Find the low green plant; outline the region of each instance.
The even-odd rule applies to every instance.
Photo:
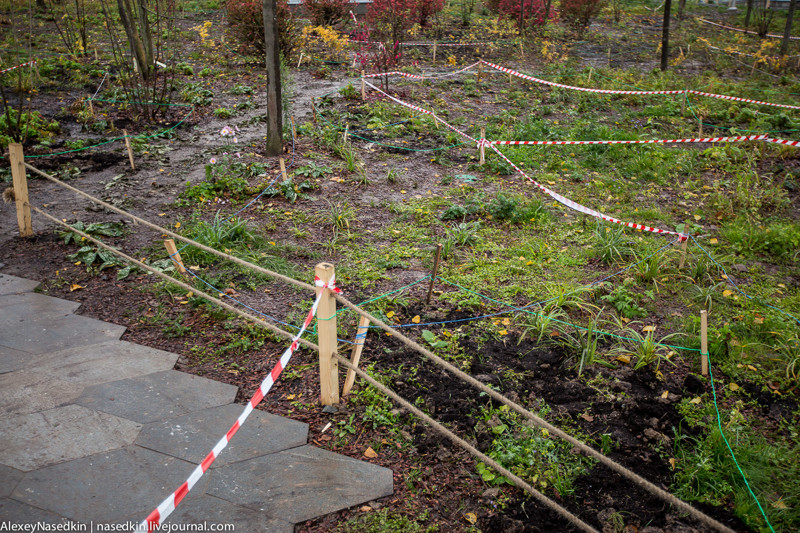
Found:
[[[254,91],[253,87],[247,85],[235,84],[229,91],[230,94],[237,95],[253,95]]]
[[[187,223],[184,232],[186,236],[206,246],[219,250],[229,250],[240,253],[247,250],[259,240],[243,219],[237,217],[227,218],[218,210],[211,221],[201,220]],[[191,246],[187,246],[181,253],[184,263],[203,266],[211,265],[218,261],[218,256]]]
[[[224,108],[219,108],[215,109],[213,113],[216,118],[225,119],[230,118],[234,116],[234,112],[232,110],[222,107]]]
[[[211,104],[214,96],[213,92],[203,87],[202,83],[187,83],[181,91],[180,95],[182,100],[190,104],[197,106],[206,106]]]
[[[335,237],[344,234],[349,235],[351,223],[356,219],[357,215],[356,211],[347,201],[339,202],[333,202],[326,200],[328,208],[320,212],[319,217],[320,221],[328,225],[332,228]]]
[[[637,370],[641,368],[648,367],[655,363],[655,370],[657,376],[663,377],[660,371],[660,366],[663,361],[675,366],[672,358],[675,354],[674,350],[667,345],[671,339],[680,335],[679,333],[667,334],[656,341],[654,332],[656,327],[652,325],[644,335],[632,326],[638,322],[630,322],[626,328],[621,331],[621,335],[628,338],[624,343],[613,348],[612,353],[629,356],[635,358],[634,369]]]
[[[357,100],[360,96],[359,92],[355,88],[352,83],[348,83],[347,85],[339,89],[339,93],[344,99],[349,100]]]
[[[332,173],[331,167],[318,165],[312,161],[298,168],[293,172],[297,176],[302,176],[306,178],[311,178],[318,179],[323,178],[327,175]]]
[[[108,237],[123,237],[126,233],[126,227],[120,223],[105,222],[84,224],[81,220],[69,225],[77,230],[92,236],[99,237],[103,236]],[[64,244],[68,244],[72,242],[78,243],[83,242],[85,238],[72,231],[59,231],[59,236],[64,239]]]
[[[282,196],[287,199],[290,203],[296,203],[298,200],[311,198],[306,192],[314,189],[315,187],[308,181],[303,181],[296,184],[290,177],[285,180],[278,183],[269,190],[266,194],[271,197],[278,196]]]
[[[518,341],[519,345],[527,338],[536,339],[536,343],[541,343],[553,330],[553,326],[561,321],[565,321],[568,317],[562,308],[557,306],[552,306],[527,315],[525,320],[522,324],[523,329]]]
[[[596,256],[606,263],[611,264],[621,261],[632,255],[633,251],[629,244],[628,238],[622,226],[612,227],[599,223],[595,225],[594,236],[594,247]]]
[[[621,285],[619,284],[608,294],[601,296],[600,299],[608,303],[614,307],[621,316],[629,319],[647,316],[647,311],[638,305],[638,296],[635,295],[632,289],[634,283],[632,278],[626,278]],[[606,286],[611,287],[610,283],[606,282]]]
[[[55,120],[48,121],[37,111],[26,111],[21,113],[9,105],[4,111],[0,112],[0,149],[5,149],[11,142],[22,143],[29,141],[42,141],[50,138],[60,131],[60,123]]]

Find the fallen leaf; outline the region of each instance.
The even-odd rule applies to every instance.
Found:
[[[181,227],[181,223],[180,222],[176,222],[175,224],[175,228],[177,229]]]
[[[388,317],[386,318],[391,318],[395,316],[395,313],[393,311],[389,311],[386,316]]]
[[[740,389],[740,387],[738,384],[734,383],[730,383],[729,385],[729,389],[732,391],[736,391]]]
[[[508,331],[505,329],[503,329],[499,331],[499,335],[503,336],[508,334]]]
[[[286,396],[287,401],[288,400],[293,400],[297,397],[296,396],[295,394],[290,394]]]
[[[369,512],[373,510],[370,506],[366,505],[359,508],[359,511],[364,512]]]
[[[236,291],[232,288],[226,288],[224,292],[225,292],[226,295],[236,295]]]
[[[71,284],[70,287],[70,292],[73,292],[77,290],[83,289],[84,287],[78,284]]]
[[[653,325],[649,325],[642,328],[642,331],[646,333],[653,332],[654,332],[656,328],[657,327]]]
[[[754,319],[754,323],[757,324],[763,324],[764,322],[764,318],[762,317],[755,317]]]
[[[691,402],[688,403],[695,404],[699,404],[701,403],[701,399],[700,397],[696,397],[689,401]]]
[[[702,218],[702,216],[698,215],[694,215],[694,219],[697,221],[701,220]]]
[[[629,364],[631,359],[629,355],[620,355],[616,357],[617,361],[624,364]]]
[[[378,454],[370,447],[368,447],[365,451],[363,455],[368,458],[374,458],[378,457]]]
[[[584,413],[580,415],[582,419],[583,419],[588,422],[592,422],[594,419],[594,417],[586,413]]]
[[[667,390],[666,390],[661,394],[661,398],[663,399],[667,399],[669,395],[669,391]]]
[[[502,324],[505,326],[509,326],[510,324],[510,320],[509,318],[505,318],[502,320]]]
[[[781,288],[786,288],[785,284],[781,283],[778,283],[777,286]]]
[[[671,458],[670,457],[669,462],[671,466],[672,470],[675,470],[675,467],[677,462],[675,458]]]
[[[727,289],[723,291],[723,296],[727,298],[731,297],[733,295],[733,291],[728,289]]]
[[[772,507],[779,509],[788,509],[788,506],[783,502],[784,501],[779,499],[772,503]]]
[[[748,364],[747,367],[749,369],[752,371],[757,371],[757,368],[752,365]]]
[[[712,244],[717,244],[718,242],[719,241],[715,238],[711,238],[710,240],[709,238],[709,243]]]
[[[417,315],[412,318],[412,322],[416,324],[420,323],[421,319],[419,315]]]
[[[467,513],[463,516],[467,522],[471,524],[475,524],[477,521],[477,515],[474,513]]]

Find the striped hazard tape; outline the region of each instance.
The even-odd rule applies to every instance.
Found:
[[[217,443],[202,462],[195,468],[187,480],[158,506],[136,529],[136,533],[148,533],[157,529],[163,522],[175,509],[208,469],[244,423],[255,408],[269,391],[286,366],[299,345],[298,341],[310,324],[315,315],[322,296],[324,289],[317,296],[299,332],[294,336],[290,345],[284,352],[278,362],[264,380],[243,411],[231,428]],[[335,277],[327,284],[317,277],[315,281],[316,286],[340,294],[342,290],[335,286]]]
[[[710,21],[706,19],[699,18],[698,20],[703,23],[730,30],[748,34],[758,35],[758,32],[750,30],[743,29],[730,26],[724,25]],[[767,37],[774,38],[779,38],[781,39],[785,36],[776,34],[766,34]],[[800,40],[800,37],[794,36],[790,36],[789,39],[792,40]]]
[[[654,91],[641,91],[600,89],[572,86],[545,80],[526,75],[512,69],[481,60],[481,62],[492,68],[532,82],[565,89],[603,94],[632,95],[669,95],[692,94],[714,98],[783,108],[790,109],[800,109],[800,106],[784,104],[779,104],[733,96],[710,93],[690,89],[678,90]]]
[[[36,60],[32,60],[25,63],[12,67],[2,70],[0,70],[0,74],[1,74],[21,68],[28,65],[34,65],[36,62]]]
[[[650,144],[707,143],[739,142],[759,140],[766,141],[772,141],[766,134],[759,135],[718,137],[673,139],[659,140],[608,140],[586,141],[489,141],[489,144],[496,145],[592,145],[615,144]],[[783,144],[788,144],[788,141]]]
[[[559,202],[575,210],[603,220],[638,230],[654,233],[674,235],[678,236],[680,241],[686,240],[688,236],[678,232],[671,231],[631,222],[626,222],[604,214],[577,203],[553,191],[539,183],[528,175],[508,158],[495,146],[485,138],[475,139],[462,131],[436,116],[433,112],[403,101],[390,95],[371,84],[367,82],[370,87],[398,104],[419,112],[433,116],[438,121],[464,137],[476,143],[478,148],[489,147],[497,153],[524,177],[545,193]]]

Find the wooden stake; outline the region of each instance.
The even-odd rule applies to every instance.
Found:
[[[24,166],[24,156],[22,144],[12,143],[9,146],[9,153],[11,168],[19,232],[21,237],[29,237],[33,235],[30,206],[28,204],[29,199],[27,185],[26,170]]]
[[[365,73],[364,69],[361,72],[361,95],[362,101],[366,99],[365,78],[364,79]]]
[[[681,257],[679,263],[679,269],[683,269],[685,264],[686,257],[688,245],[688,238],[682,242],[681,247]],[[688,234],[688,222],[684,227],[684,232]]]
[[[95,61],[98,61],[98,51],[96,47],[94,50],[94,53]]]
[[[123,134],[127,151],[129,158],[131,168],[135,170],[134,158],[130,141],[126,130],[123,129]]]
[[[698,116],[699,132],[699,133],[698,137],[702,138],[703,136],[703,129],[702,116]]]
[[[590,69],[587,81],[587,83],[588,85],[591,81],[593,71],[593,67],[591,66],[590,65]]]
[[[186,273],[186,269],[179,254],[173,239],[165,239],[164,244],[167,251],[171,258],[174,260],[178,267],[179,272],[183,274]]]
[[[608,66],[610,69],[610,64],[611,48],[608,49],[608,54],[607,58]]]
[[[343,133],[343,143],[347,144],[348,137],[349,123],[348,126],[347,124]]]
[[[688,98],[688,92],[686,89],[683,94],[683,98],[681,104],[681,116],[684,116],[685,112],[686,103]]]
[[[317,122],[317,111],[315,103],[314,103],[312,99],[312,106],[313,120],[316,125]]]
[[[357,57],[355,53],[353,56],[353,62],[351,68],[355,69],[357,60]]]
[[[509,82],[510,86],[513,86],[513,75],[510,73],[508,74],[509,78]]]
[[[292,137],[293,141],[292,148],[292,152],[293,154],[295,150],[296,138],[296,133],[295,120],[293,116],[290,117],[290,118],[292,129]]]
[[[707,310],[702,310],[701,313],[701,372],[703,376],[708,376],[708,351],[707,328]]]
[[[279,159],[279,164],[282,177],[282,178],[285,183],[288,179],[286,171],[285,162],[282,156]]]
[[[483,68],[482,66],[483,64],[481,61],[478,65],[477,82],[481,84]]]
[[[481,165],[485,163],[485,154],[484,145],[485,144],[481,143],[480,148],[480,161],[479,161]],[[481,140],[482,142],[485,138],[485,129],[483,126],[481,129]]]
[[[323,405],[333,405],[339,403],[338,375],[338,361],[332,357],[337,350],[336,302],[330,291],[321,287],[316,287],[316,293],[318,297],[322,293],[317,312],[317,324],[319,351],[320,379],[320,400]],[[323,283],[327,283],[334,278],[335,270],[333,265],[329,263],[319,263],[315,269],[315,274]]]
[[[437,44],[434,40],[433,49],[433,63],[435,66],[436,61],[437,49]]]
[[[304,54],[302,51],[301,53],[298,61],[297,68],[300,68],[303,58]]]
[[[426,300],[426,304],[430,304],[433,289],[438,270],[442,248],[442,243],[436,245],[437,246],[434,263],[431,275],[431,278],[427,295]]]
[[[91,98],[87,100],[89,109],[92,116],[94,116],[94,112],[92,103],[92,99]]]
[[[357,367],[366,341],[366,336],[370,322],[368,318],[362,316],[360,319],[352,352],[350,361],[353,366]],[[342,396],[346,396],[350,391],[354,383],[356,375],[355,371],[351,368],[348,368],[345,381],[342,390]]]

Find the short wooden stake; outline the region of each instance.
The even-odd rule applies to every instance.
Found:
[[[94,116],[94,112],[92,103],[92,99],[91,98],[87,100],[87,101],[90,112],[91,115]]]
[[[312,106],[313,120],[316,125],[317,122],[317,111],[315,103],[314,103],[312,99]]]
[[[481,61],[478,65],[477,80],[478,83],[481,83],[483,70],[483,66],[482,68],[483,63]]]
[[[593,72],[593,68],[594,67],[590,66],[590,69],[587,81],[587,84],[591,83],[592,74]]]
[[[611,52],[611,48],[609,48],[608,51],[607,60],[608,66],[610,69],[610,62]]]
[[[703,129],[702,116],[698,116],[698,122],[699,128],[698,133],[698,137],[701,138],[703,137]]]
[[[366,341],[366,337],[369,327],[370,322],[368,318],[362,316],[360,319],[355,339],[350,361],[353,366],[357,368]],[[355,371],[351,368],[348,368],[345,381],[342,390],[342,396],[346,396],[352,388],[356,375]]]
[[[27,185],[26,170],[24,164],[24,156],[22,144],[12,142],[9,146],[9,152],[16,209],[19,231],[21,237],[29,237],[33,235],[30,207],[28,203],[29,199]]]
[[[355,53],[353,56],[353,62],[351,68],[355,69],[357,60],[357,56]]]
[[[346,144],[348,140],[348,136],[349,124],[348,125],[347,124],[343,133],[343,143],[345,143]]]
[[[175,243],[173,239],[165,239],[164,242],[165,247],[171,259],[173,259],[177,265],[180,273],[186,273],[186,269],[183,263],[180,255],[176,247]]]
[[[336,301],[329,290],[322,287],[316,287],[316,293],[318,297],[322,293],[317,310],[317,325],[319,352],[320,378],[320,400],[323,405],[333,405],[339,403],[338,373],[338,362],[333,356],[337,351]],[[335,272],[334,265],[327,263],[319,263],[315,269],[316,277],[326,284],[334,278]]]
[[[480,164],[484,164],[485,162],[485,151],[483,142],[481,142],[485,140],[485,128],[483,127],[482,126],[481,131],[480,158]]]
[[[442,244],[440,242],[437,246],[429,287],[426,299],[426,304],[430,304],[433,289],[439,266],[442,248]]]
[[[688,244],[688,238],[682,241],[681,248],[681,255],[679,263],[679,270],[684,268],[687,252]],[[688,225],[687,223],[684,229],[684,232],[688,232]]]
[[[433,47],[433,62],[434,66],[436,62],[437,48],[437,44],[438,43],[434,42]]]
[[[98,51],[96,47],[94,50],[94,53],[95,61],[98,61]]]
[[[686,103],[688,99],[688,92],[686,89],[683,94],[683,96],[681,104],[681,116],[684,116],[685,112]]]
[[[288,179],[286,171],[285,162],[282,156],[279,159],[279,164],[282,178],[285,183]]]
[[[304,54],[302,51],[301,53],[298,61],[297,68],[300,68],[303,58]]]
[[[363,69],[361,72],[361,95],[362,101],[366,99],[366,91],[365,76],[365,72]]]
[[[129,158],[131,168],[135,170],[134,158],[130,141],[129,137],[126,130],[123,130],[123,134],[127,151]]]
[[[292,152],[293,154],[295,150],[296,136],[296,131],[295,120],[293,116],[290,117],[290,118],[292,129],[292,137],[293,141],[292,148]]]
[[[708,357],[708,350],[707,327],[707,310],[702,310],[701,313],[701,372],[703,376],[709,376]]]

